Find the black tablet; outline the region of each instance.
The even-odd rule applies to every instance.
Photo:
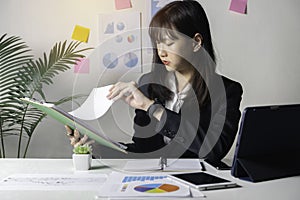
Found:
[[[196,188],[200,190],[204,190],[217,189],[234,187],[238,186],[237,184],[229,180],[210,174],[206,172],[196,172],[192,173],[187,173],[175,174],[169,175],[169,177],[175,180],[179,181],[188,185]]]
[[[235,177],[253,182],[257,182],[292,176],[296,175],[300,175],[300,161],[299,157],[300,153],[300,122],[299,118],[300,114],[300,104],[288,104],[284,105],[271,105],[247,107],[243,111],[239,133],[237,139],[231,174]]]

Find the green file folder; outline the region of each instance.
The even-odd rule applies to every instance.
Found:
[[[52,104],[48,103],[43,103],[36,100],[31,99],[27,98],[21,98],[21,100],[44,112],[44,113],[65,125],[66,125],[73,129],[77,129],[81,134],[85,134],[96,142],[100,144],[125,153],[127,153],[128,152],[124,149],[128,148],[126,146],[114,141],[99,131],[90,126],[81,120],[73,116]]]

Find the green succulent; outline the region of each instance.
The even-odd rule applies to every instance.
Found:
[[[88,154],[92,153],[92,147],[89,145],[85,144],[83,145],[79,145],[73,148],[73,153],[78,154]]]

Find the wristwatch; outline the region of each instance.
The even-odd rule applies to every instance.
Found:
[[[151,104],[147,110],[148,117],[149,115],[150,117],[153,116],[154,113],[157,109],[162,108],[163,108],[163,107],[159,101],[156,100],[158,99],[154,99],[154,103],[152,105]]]

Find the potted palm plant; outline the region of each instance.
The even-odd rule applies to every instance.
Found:
[[[34,60],[29,48],[19,36],[8,36],[5,34],[0,37],[0,157],[5,158],[6,154],[5,147],[5,138],[11,136],[16,136],[18,143],[16,157],[25,157],[34,131],[41,121],[46,115],[42,112],[22,102],[20,98],[26,97],[31,98],[38,98],[47,101],[46,95],[43,90],[43,86],[53,84],[53,78],[69,69],[81,58],[86,57],[81,53],[92,48],[77,49],[80,44],[78,41],[73,41],[68,44],[67,41],[55,43],[48,56],[45,52],[42,57],[36,60]],[[63,98],[55,102],[50,102],[58,105],[71,100],[74,96]]]
[[[73,153],[72,157],[73,161],[73,165],[76,170],[89,170],[91,166],[92,158],[92,148],[91,146],[87,144],[82,144],[84,145],[78,145],[73,148]]]

